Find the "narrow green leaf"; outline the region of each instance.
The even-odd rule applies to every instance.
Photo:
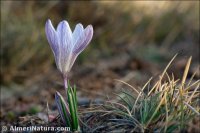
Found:
[[[76,124],[77,128],[76,126],[77,130],[79,128],[78,115],[77,102],[76,88],[75,84],[73,90],[74,90],[73,93],[74,91],[73,95],[74,107],[76,115],[75,114],[76,118]]]
[[[68,98],[69,103],[69,107],[72,120],[72,129],[75,130],[76,130],[76,123],[75,120],[76,122],[75,118],[76,120],[75,116],[75,112],[73,104],[73,100],[72,95],[71,93],[68,93],[68,96],[69,100]]]
[[[119,95],[121,94],[114,94],[116,95],[127,105],[129,110],[133,109],[132,108],[132,107],[126,99],[121,96]]]
[[[68,109],[68,107],[64,100],[64,99],[60,94],[59,92],[56,92],[55,97],[56,104],[58,109],[59,113],[60,114],[63,121],[63,122],[67,124],[67,126],[71,127],[70,113]]]
[[[67,126],[71,127],[71,125],[69,117],[67,115],[67,111],[65,105],[61,99],[60,99],[62,110],[62,111],[64,115],[65,120],[67,124]]]
[[[76,97],[74,93],[76,91],[74,89],[70,88],[72,93],[71,92],[72,96],[72,101],[73,105],[72,103],[74,110],[74,121],[75,129],[78,129],[78,123],[77,110],[76,103],[77,105],[76,101]]]

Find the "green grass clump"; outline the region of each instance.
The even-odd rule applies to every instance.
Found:
[[[85,113],[91,115],[88,117],[86,123],[88,128],[87,130],[91,129],[95,132],[104,131],[109,131],[113,132],[117,131],[128,132],[175,132],[186,131],[191,130],[191,123],[195,118],[199,118],[200,114],[199,112],[200,110],[198,103],[199,103],[199,91],[200,79],[192,83],[193,78],[195,74],[188,80],[186,81],[187,76],[188,72],[191,62],[191,56],[186,65],[184,73],[182,79],[175,79],[173,75],[171,76],[168,75],[167,70],[170,65],[175,57],[174,57],[160,76],[156,83],[152,86],[150,86],[151,79],[140,89],[136,89],[131,86],[134,92],[122,90],[120,94],[116,94],[121,100],[113,101],[108,100],[105,104]],[[198,124],[197,126],[193,125],[194,131],[199,131]],[[167,80],[163,80],[166,75]],[[92,120],[95,124],[90,124]]]

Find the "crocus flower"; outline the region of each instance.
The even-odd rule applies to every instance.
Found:
[[[93,35],[93,29],[92,25],[89,25],[84,29],[82,24],[77,24],[73,32],[72,34],[72,32],[69,25],[67,21],[62,21],[58,24],[57,29],[54,28],[50,20],[48,19],[45,26],[45,30],[47,38],[54,55],[56,64],[59,71],[63,74],[65,81],[65,86],[67,86],[67,77],[78,55],[84,50],[91,40]]]

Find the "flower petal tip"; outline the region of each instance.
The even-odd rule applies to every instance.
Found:
[[[47,25],[51,24],[51,20],[49,19],[47,19],[46,24]]]

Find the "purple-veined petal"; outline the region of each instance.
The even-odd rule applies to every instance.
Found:
[[[56,62],[57,66],[58,66],[57,62],[58,64],[59,49],[59,47],[57,35],[55,30],[50,20],[48,19],[46,22],[45,26],[45,30],[47,38],[48,41],[53,52]]]
[[[84,29],[82,24],[78,23],[80,24],[77,24],[72,35],[73,41],[73,48],[75,44],[80,40],[84,33]],[[69,57],[67,62],[66,63],[64,70],[66,73],[63,74],[65,75],[67,74],[69,70],[71,70],[72,67],[78,55],[79,54],[74,54],[71,50],[70,53],[68,56]]]
[[[80,24],[77,24],[74,31],[72,35],[73,37],[73,45],[75,45],[78,40],[79,38],[80,40],[80,38],[84,32],[84,30],[83,25],[79,23]]]
[[[59,23],[57,29],[57,33],[58,37],[61,50],[60,51],[60,55],[59,60],[61,68],[61,72],[64,72],[64,70],[68,65],[66,64],[69,64],[69,57],[72,47],[73,47],[72,32],[67,21],[63,21]]]
[[[65,49],[66,50],[70,50],[72,46],[72,32],[69,25],[67,21],[63,21],[59,23],[57,29],[57,33],[61,47]]]
[[[78,55],[79,54],[75,54],[71,53],[69,56],[69,58],[70,56],[69,61],[65,69],[65,71],[68,72],[67,69],[71,70],[72,67]],[[69,73],[65,73],[67,74]]]
[[[79,39],[74,46],[73,50],[73,54],[77,54],[78,55],[79,54],[84,50],[91,40],[93,35],[93,27],[90,25],[85,28],[87,29],[85,29],[83,34]]]

